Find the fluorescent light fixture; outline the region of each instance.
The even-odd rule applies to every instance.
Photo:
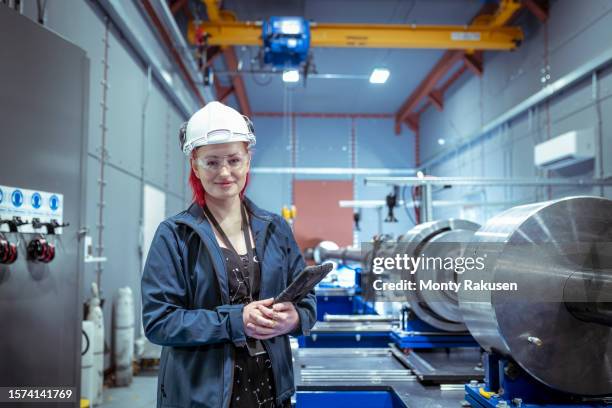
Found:
[[[444,138],[439,138],[438,140],[438,144],[442,146],[443,145],[444,145],[446,141],[445,140]]]
[[[369,82],[375,84],[382,84],[386,82],[390,74],[389,70],[384,68],[375,68],[372,72],[369,79]]]
[[[287,70],[283,72],[282,77],[283,81],[289,83],[291,83],[298,82],[300,78],[300,75],[298,70],[293,69],[291,70]]]
[[[301,21],[297,19],[285,19],[280,22],[280,33],[287,35],[296,35],[302,33],[302,28]]]

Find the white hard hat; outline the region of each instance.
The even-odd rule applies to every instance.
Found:
[[[248,143],[250,147],[255,145],[256,140],[252,123],[249,118],[241,114],[236,110],[217,101],[214,101],[207,104],[193,115],[189,120],[186,127],[182,149],[185,155],[189,156],[194,148],[206,145],[226,143],[243,141]]]

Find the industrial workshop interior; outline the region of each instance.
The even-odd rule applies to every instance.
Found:
[[[592,408],[612,406],[612,0],[0,0],[0,407],[199,408]]]

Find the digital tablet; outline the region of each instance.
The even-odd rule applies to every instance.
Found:
[[[291,284],[274,299],[274,303],[289,302],[298,302],[304,298],[333,268],[333,263],[325,263],[321,265],[309,266],[305,267]]]

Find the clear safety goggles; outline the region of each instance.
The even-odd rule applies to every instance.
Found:
[[[244,153],[235,153],[230,155],[220,156],[198,157],[196,160],[197,165],[204,170],[210,172],[216,172],[220,171],[223,166],[227,166],[230,170],[236,170],[244,168],[248,160],[248,154]]]

